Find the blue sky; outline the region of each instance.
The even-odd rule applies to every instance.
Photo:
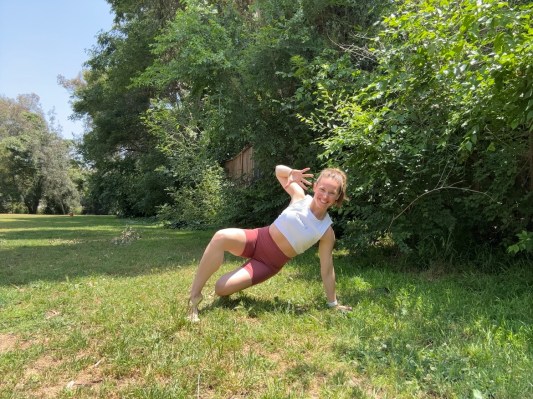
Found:
[[[14,99],[20,94],[36,93],[40,98],[41,105],[46,115],[50,110],[55,109],[57,121],[63,128],[62,136],[66,138],[82,135],[83,129],[82,123],[69,120],[72,111],[68,92],[57,83],[57,76],[62,75],[69,79],[76,77],[83,68],[83,63],[89,59],[88,50],[96,44],[96,36],[101,31],[111,30],[113,17],[108,3],[104,0],[0,0],[0,95]]]

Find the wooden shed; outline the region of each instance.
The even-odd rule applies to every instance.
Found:
[[[235,181],[249,182],[253,180],[255,169],[254,170],[253,150],[253,146],[246,147],[230,160],[226,161],[224,167],[229,178]]]

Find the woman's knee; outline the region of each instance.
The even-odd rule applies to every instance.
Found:
[[[225,239],[226,235],[224,234],[224,230],[217,230],[213,235],[211,239],[211,242],[217,242]]]
[[[220,231],[215,232],[206,248],[206,250],[218,250],[222,251],[226,250],[227,235],[225,234],[223,230],[218,230]]]
[[[215,244],[216,245],[223,245],[232,239],[231,231],[228,229],[223,229],[215,232],[211,239],[211,243]]]
[[[244,268],[240,268],[224,275],[216,282],[215,287],[215,291],[216,295],[221,296],[227,296],[240,291],[249,287],[253,284],[252,279],[248,272]]]
[[[211,239],[211,240],[209,245],[225,251],[228,251],[237,256],[239,256],[244,250],[246,243],[246,236],[243,230],[233,228],[217,230]]]
[[[223,278],[221,278],[216,282],[215,287],[215,294],[218,296],[228,296],[245,288],[246,287],[242,287],[242,288],[230,283],[227,279]]]
[[[218,296],[227,296],[232,294],[228,288],[225,281],[222,281],[222,279],[220,279],[216,282],[215,287],[215,294]]]

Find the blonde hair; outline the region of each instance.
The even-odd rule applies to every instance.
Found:
[[[336,206],[340,207],[344,201],[348,199],[346,195],[347,183],[347,177],[345,173],[341,170],[337,168],[325,168],[320,174],[316,182],[317,183],[323,178],[331,178],[339,183],[339,196],[336,201]]]

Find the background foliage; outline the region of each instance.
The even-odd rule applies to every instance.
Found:
[[[55,129],[53,115],[48,123],[39,103],[39,96],[33,95],[20,95],[16,100],[0,97],[0,212],[35,213],[40,209],[45,213],[65,214],[79,208],[79,193],[75,184],[76,176],[79,176],[77,165],[70,160],[71,143],[62,139]]]
[[[80,141],[75,181],[86,213],[114,213],[125,216],[158,216],[170,226],[234,225],[253,226],[268,224],[287,203],[283,190],[273,183],[273,167],[280,162],[295,167],[311,167],[316,173],[325,165],[339,165],[350,174],[349,205],[333,212],[338,235],[350,250],[381,244],[428,259],[450,260],[476,246],[507,248],[512,254],[531,252],[533,192],[532,6],[529,2],[418,0],[364,2],[352,0],[283,0],[229,1],[109,0],[116,17],[112,30],[100,34],[81,80],[65,82],[73,96],[76,115],[87,120],[89,129]],[[256,179],[248,185],[227,181],[222,170],[224,163],[246,146],[253,146]],[[40,183],[29,178],[29,172],[19,189],[36,191]],[[36,147],[20,140],[8,151],[23,150]],[[59,211],[57,196],[46,199],[51,211]],[[6,171],[8,159],[4,142],[2,161]],[[1,190],[4,200],[13,188]],[[25,164],[28,172],[33,161]]]
[[[466,250],[474,244],[509,244],[520,231],[531,228],[533,167],[533,91],[531,6],[511,8],[507,3],[493,1],[475,2],[405,1],[394,13],[383,19],[380,33],[372,39],[368,54],[375,59],[377,67],[369,73],[354,70],[355,80],[344,85],[330,82],[346,75],[344,68],[335,68],[320,79],[315,79],[317,109],[307,121],[315,130],[323,132],[324,157],[337,159],[351,172],[353,203],[347,224],[353,244],[369,244],[387,235],[404,251],[416,249],[420,254],[434,256],[451,256],[454,250]]]

